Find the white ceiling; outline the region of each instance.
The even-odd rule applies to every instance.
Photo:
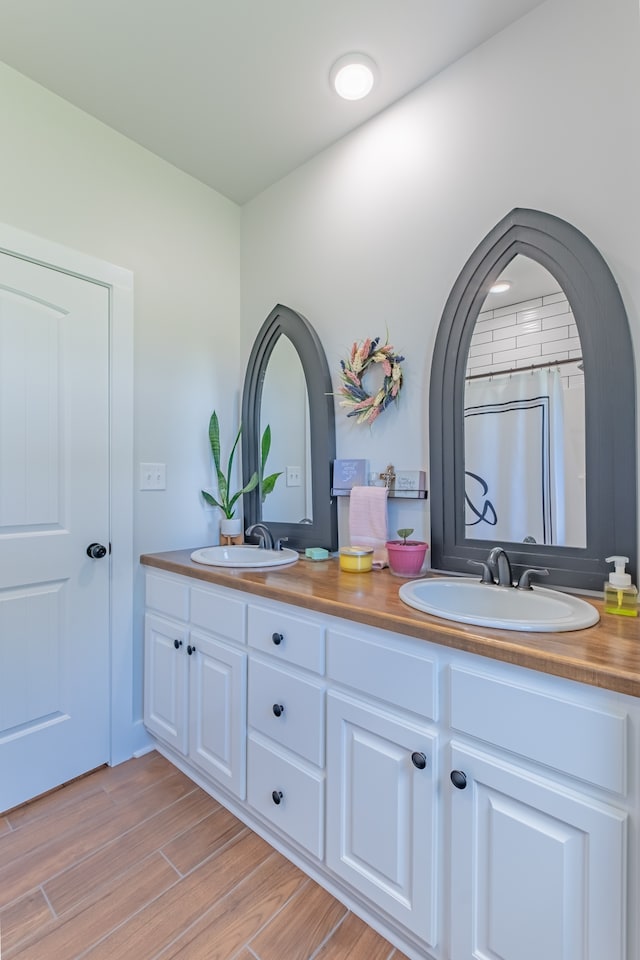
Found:
[[[62,97],[238,203],[246,201],[532,9],[544,0],[2,0],[0,7],[0,59]],[[367,53],[379,66],[379,82],[372,96],[358,103],[342,101],[329,88],[328,74],[335,59],[354,50]]]

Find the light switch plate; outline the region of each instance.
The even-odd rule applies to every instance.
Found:
[[[140,463],[140,490],[162,490],[166,489],[166,464],[162,463]]]
[[[301,485],[301,468],[298,466],[286,466],[286,487],[296,487]]]

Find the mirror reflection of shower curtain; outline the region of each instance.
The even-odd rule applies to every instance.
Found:
[[[545,369],[467,382],[465,394],[465,525],[467,538],[510,542],[565,543],[565,502],[563,406],[562,380],[557,369]]]

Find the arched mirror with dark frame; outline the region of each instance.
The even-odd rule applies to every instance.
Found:
[[[561,219],[536,210],[514,209],[484,238],[464,266],[448,298],[436,338],[430,379],[430,441],[432,565],[435,570],[473,574],[468,561],[485,560],[491,547],[498,544],[506,549],[517,576],[526,568],[541,567],[550,571],[544,585],[600,591],[611,569],[605,557],[617,554],[631,558],[629,569],[636,583],[637,540],[635,379],[632,342],[624,305],[611,271],[594,245],[577,229]],[[497,279],[506,276],[515,258],[528,258],[549,273],[567,301],[579,337],[580,366],[584,376],[583,502],[584,526],[580,536],[552,542],[517,535],[492,538],[490,523],[483,534],[469,526],[468,451],[464,430],[469,431],[468,408],[469,354],[478,318]],[[500,472],[516,475],[515,468],[492,451]]]
[[[305,317],[289,307],[278,303],[264,322],[255,340],[247,365],[242,398],[242,450],[244,483],[256,472],[267,477],[279,474],[273,485],[261,484],[243,497],[245,529],[257,522],[265,522],[275,539],[287,538],[286,546],[303,552],[306,547],[323,547],[332,551],[337,549],[337,512],[335,500],[331,495],[331,474],[335,451],[334,407],[330,374],[324,350],[315,330]],[[262,471],[263,442],[267,426],[271,437],[269,455]]]

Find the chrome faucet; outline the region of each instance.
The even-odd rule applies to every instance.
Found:
[[[495,583],[501,586],[511,587],[513,586],[511,565],[508,556],[502,547],[498,546],[492,548],[487,559],[487,565]]]
[[[245,532],[246,536],[255,536],[259,538],[259,547],[266,549],[275,549],[274,540],[271,532],[269,529],[264,523],[258,522],[247,528]]]

